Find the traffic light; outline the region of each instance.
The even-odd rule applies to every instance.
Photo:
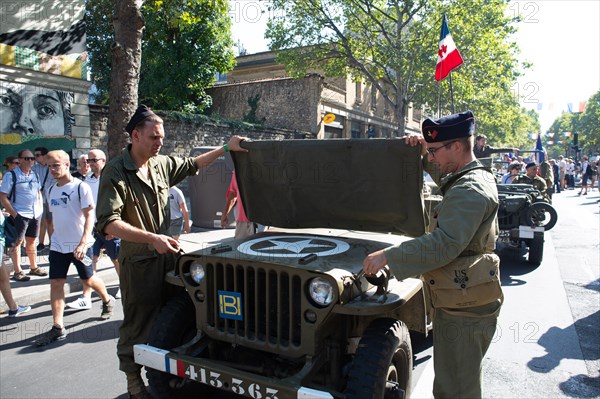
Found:
[[[578,146],[578,133],[574,133],[573,138],[573,146]]]

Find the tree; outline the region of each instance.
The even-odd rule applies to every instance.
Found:
[[[586,110],[582,113],[563,112],[550,126],[549,131],[555,133],[555,135],[561,135],[566,132],[571,132],[570,139],[564,139],[558,154],[568,154],[573,152],[574,140],[575,134],[577,134],[577,147],[581,150],[583,154],[597,154],[600,150],[600,90],[588,99]]]
[[[144,22],[140,10],[140,0],[120,0],[115,2],[113,22],[114,26],[114,40],[111,46],[112,54],[112,69],[110,81],[110,92],[117,94],[110,97],[109,114],[107,129],[109,157],[113,157],[121,153],[128,141],[128,137],[124,129],[129,119],[134,112],[138,101],[138,81],[141,59],[141,39]]]
[[[273,18],[269,21],[266,36],[271,41],[270,48],[278,52],[278,60],[284,64],[292,76],[301,77],[311,70],[321,71],[327,76],[344,76],[349,73],[356,79],[363,80],[374,86],[394,110],[399,131],[404,132],[408,104],[427,105],[434,111],[437,107],[439,91],[449,103],[447,78],[439,87],[434,78],[434,73],[442,14],[448,14],[451,31],[465,62],[453,75],[455,101],[459,110],[470,109],[476,113],[478,130],[492,138],[500,137],[505,141],[515,141],[516,137],[527,133],[516,131],[523,117],[512,89],[519,74],[517,58],[518,47],[509,39],[514,30],[513,19],[506,14],[507,0],[458,0],[450,2],[440,2],[436,0],[299,0],[292,2],[284,0],[273,0],[271,8]],[[443,115],[449,111],[445,105]]]
[[[200,111],[210,104],[210,99],[203,90],[212,83],[216,72],[226,72],[232,69],[234,64],[233,42],[230,37],[230,20],[227,14],[228,3],[224,0],[207,1],[203,0],[146,0],[140,8],[145,27],[144,34],[141,38],[142,60],[139,72],[134,75],[139,77],[139,101],[155,108],[173,110]],[[94,0],[87,3],[87,37],[93,81],[97,92],[95,96],[98,102],[108,103],[108,93],[119,93],[119,91],[109,91],[112,63],[110,50],[114,36],[111,18],[113,14],[114,0]]]
[[[588,99],[586,108],[579,118],[579,127],[581,135],[580,138],[584,151],[590,154],[597,154],[600,150],[600,90]]]

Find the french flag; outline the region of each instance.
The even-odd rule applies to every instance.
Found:
[[[438,53],[438,57],[436,66],[435,77],[436,81],[439,81],[443,79],[448,75],[450,71],[462,64],[463,60],[453,40],[448,27],[446,15],[444,15],[441,29]]]

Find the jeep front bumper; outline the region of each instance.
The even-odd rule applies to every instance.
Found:
[[[134,345],[134,357],[137,364],[167,373],[185,379],[208,385],[215,388],[256,399],[334,399],[329,392],[317,390],[299,385],[294,377],[283,379],[270,378],[238,370],[204,358],[196,358],[178,354],[144,344]]]

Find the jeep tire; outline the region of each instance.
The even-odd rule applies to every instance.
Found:
[[[412,350],[408,328],[402,321],[387,318],[374,320],[364,332],[349,370],[345,391],[346,399],[370,399],[409,398],[413,361]]]
[[[528,261],[529,263],[537,265],[541,264],[543,258],[544,238],[544,232],[534,232],[534,238],[529,240],[528,245],[529,246]]]
[[[527,210],[526,218],[528,226],[543,227],[545,231],[549,231],[551,229],[556,225],[558,217],[555,208],[551,205],[545,202],[534,202]]]
[[[168,350],[175,348],[192,339],[196,333],[196,324],[195,309],[191,300],[186,292],[182,292],[173,298],[162,307],[151,329],[148,340],[149,345],[163,349]],[[151,389],[154,395],[159,398],[172,398],[177,396],[178,390],[175,385],[181,384],[183,380],[173,375],[149,368],[146,368],[146,375]]]

